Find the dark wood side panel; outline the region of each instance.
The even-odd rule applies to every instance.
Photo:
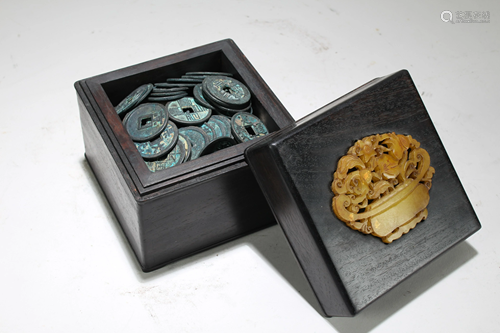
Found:
[[[144,228],[144,246],[146,261],[143,268],[147,271],[153,270],[161,266],[269,226],[275,223],[273,215],[249,167],[244,162],[234,166],[224,173],[210,179],[198,182],[188,187],[148,200],[145,204],[141,218]]]
[[[140,263],[144,262],[144,256],[141,239],[141,230],[139,216],[139,205],[125,182],[123,174],[118,168],[113,156],[109,149],[105,149],[110,146],[105,141],[106,135],[101,125],[96,117],[92,117],[87,110],[92,110],[78,82],[74,85],[78,93],[78,102],[85,148],[85,155],[98,181],[122,227],[122,228],[132,247]]]
[[[343,285],[325,250],[322,246],[314,226],[307,222],[304,215],[308,213],[301,210],[300,196],[291,189],[283,177],[284,171],[277,164],[270,145],[255,145],[246,150],[246,155],[249,163],[268,201],[279,224],[283,231],[300,266],[312,288],[320,304],[323,316],[354,316],[354,310]]]

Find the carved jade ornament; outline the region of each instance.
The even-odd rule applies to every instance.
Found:
[[[332,190],[335,195],[333,199],[332,206],[336,216],[354,230],[380,237],[384,243],[390,243],[415,227],[418,222],[426,219],[428,213],[426,208],[429,201],[429,191],[435,170],[430,165],[430,157],[426,150],[420,147],[420,143],[410,136],[400,135],[392,133],[369,136],[357,141],[339,161],[332,185]]]

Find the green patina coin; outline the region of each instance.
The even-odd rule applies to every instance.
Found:
[[[216,137],[215,129],[211,126],[206,123],[203,123],[200,127],[203,129],[210,139],[210,142],[214,140]]]
[[[252,113],[251,103],[249,103],[248,106],[240,110],[236,109],[227,108],[219,104],[215,107],[215,110],[224,115],[231,117],[236,113],[241,112],[245,112]]]
[[[206,123],[208,125],[213,129],[215,136],[214,134],[214,139],[216,139],[222,137],[228,136],[226,132],[225,125],[221,123],[220,122],[220,121],[211,117]]]
[[[189,160],[191,153],[192,148],[190,140],[185,137],[184,135],[180,134],[179,133],[178,140],[178,141],[182,143],[185,153],[185,155],[183,161],[189,161]]]
[[[127,114],[124,120],[126,119],[125,127],[132,140],[136,142],[142,142],[149,141],[159,136],[166,126],[168,121],[168,115],[163,105],[155,103],[147,103],[140,105]]]
[[[186,125],[195,125],[200,124],[204,122],[210,118],[212,110],[204,107],[200,105],[191,97],[186,97],[179,100],[171,102],[167,105],[167,110],[171,119],[179,124]]]
[[[240,142],[244,142],[252,140],[259,137],[265,136],[269,133],[266,127],[259,118],[252,114],[244,112],[241,112],[234,115],[231,119],[231,127],[235,138]]]
[[[123,126],[126,128],[126,124],[128,120],[130,117],[131,113],[129,111],[125,116],[122,121]]]
[[[163,97],[174,96],[183,94],[187,95],[187,92],[185,91],[164,91],[166,92],[158,91],[156,93],[154,89],[149,95],[149,97]]]
[[[195,79],[202,80],[199,82],[202,82],[205,77],[206,79],[207,75],[184,75],[182,76],[180,77],[182,78],[186,78]]]
[[[176,92],[182,91],[189,90],[189,87],[171,87],[171,84],[165,83],[155,83],[152,92],[173,92],[178,91]]]
[[[181,87],[194,87],[197,83],[195,82],[191,82],[193,83],[169,83],[155,84],[156,87],[172,88]]]
[[[155,161],[145,161],[146,164],[152,173],[153,172],[164,170],[170,168],[183,162],[185,157],[184,144],[179,140],[175,146],[168,154],[166,157]]]
[[[155,102],[162,102],[179,100],[180,99],[187,96],[188,94],[185,92],[180,92],[180,93],[168,96],[158,96],[148,97],[148,101]]]
[[[184,127],[179,129],[179,133],[186,137],[190,142],[192,147],[190,160],[194,160],[194,159],[198,158],[202,150],[209,144],[210,140],[209,136],[199,127],[193,126]]]
[[[251,96],[249,89],[244,84],[233,78],[222,76],[209,76],[203,80],[202,87],[203,94],[207,101],[216,103],[224,107],[232,109],[242,109],[247,107],[250,102]]]
[[[230,118],[226,117],[227,116],[216,115],[212,115],[210,119],[213,120],[219,121],[219,123],[223,124],[224,128],[225,128],[226,136],[231,137],[232,137],[231,123]]]
[[[186,77],[182,78],[169,78],[167,79],[167,83],[201,83],[203,80],[203,78],[201,78]]]
[[[235,140],[231,138],[227,137],[220,137],[222,138],[218,138],[205,147],[201,153],[200,156],[204,156],[215,152],[229,147],[234,145],[237,144]]]
[[[193,89],[193,95],[196,102],[201,105],[207,108],[213,109],[214,108],[204,97],[202,91],[202,84],[197,84]]]
[[[222,76],[231,77],[232,75],[231,73],[223,72],[188,72],[184,75],[189,76]]]
[[[153,88],[153,84],[146,84],[140,86],[131,93],[116,106],[115,109],[118,115],[122,116],[123,115],[136,106],[143,100],[144,100],[149,93],[150,93]]]
[[[139,152],[144,159],[156,159],[161,157],[169,153],[175,146],[177,141],[178,135],[178,130],[176,126],[173,122],[169,121],[168,122],[164,130],[159,137],[151,141],[141,142],[134,142]]]

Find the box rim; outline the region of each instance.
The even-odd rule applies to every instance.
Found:
[[[75,87],[79,84],[91,105],[96,116],[105,129],[106,133],[132,180],[131,189],[138,192],[140,196],[153,193],[159,190],[203,176],[214,177],[234,168],[247,166],[244,154],[245,149],[260,139],[239,144],[221,151],[205,156],[190,162],[189,166],[168,169],[157,173],[151,173],[143,161],[138,152],[130,154],[124,148],[124,144],[130,148],[132,141],[128,136],[117,136],[117,131],[110,123],[109,118],[114,116],[119,119],[111,103],[107,97],[102,85],[108,82],[138,74],[147,70],[152,70],[170,65],[196,57],[220,51],[225,55],[243,78],[263,107],[279,128],[278,131],[293,122],[294,120],[262,78],[236,45],[230,38],[212,43],[112,71],[75,82]],[[114,124],[118,123],[114,118]],[[126,75],[122,74],[127,71]]]

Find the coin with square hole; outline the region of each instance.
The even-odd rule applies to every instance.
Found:
[[[259,118],[252,114],[244,112],[241,112],[234,115],[231,119],[231,127],[235,138],[240,142],[244,142],[248,141],[267,135],[269,133],[266,127]]]
[[[199,127],[195,126],[184,127],[179,129],[179,133],[183,135],[188,138],[191,143],[192,148],[190,160],[194,160],[194,159],[198,158],[202,150],[209,144],[210,140],[208,136],[204,131],[204,130]]]
[[[151,172],[161,171],[172,167],[182,163],[184,160],[185,156],[184,143],[179,140],[178,141],[174,148],[170,151],[166,157],[155,161],[147,161],[145,162]]]
[[[167,124],[168,120],[168,115],[163,105],[156,103],[146,103],[140,105],[131,111],[126,117],[127,118],[125,127],[132,140],[136,142],[142,142],[149,141],[159,136]]]
[[[167,108],[170,118],[175,122],[179,124],[186,125],[196,125],[201,124],[209,119],[213,110],[204,107],[200,105],[191,97],[186,97],[179,100],[171,102],[168,104]]]
[[[177,142],[178,136],[178,130],[176,126],[172,121],[168,121],[167,125],[164,130],[159,137],[151,141],[141,142],[134,142],[137,148],[142,157],[146,160],[150,160],[159,158],[169,153],[175,146]]]
[[[209,76],[203,80],[202,87],[203,93],[207,100],[216,102],[218,104],[231,109],[242,109],[248,106],[251,96],[249,89],[241,82],[233,78],[222,76]]]

